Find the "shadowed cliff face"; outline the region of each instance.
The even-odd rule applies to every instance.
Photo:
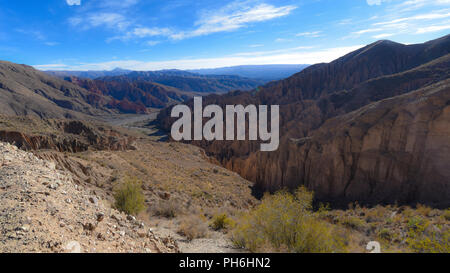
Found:
[[[204,99],[206,104],[280,104],[280,147],[278,151],[267,153],[260,152],[258,143],[240,142],[209,142],[193,143],[204,148],[208,154],[214,156],[226,167],[237,172],[247,179],[253,181],[260,192],[278,190],[285,187],[293,189],[303,184],[316,192],[316,198],[339,206],[354,201],[370,204],[385,203],[427,203],[437,206],[448,206],[450,198],[450,175],[448,171],[450,138],[449,132],[450,124],[449,110],[450,36],[423,44],[407,46],[387,41],[381,41],[349,54],[329,64],[321,64],[310,67],[288,79],[270,84],[256,91],[246,93],[236,92],[221,96],[210,96]],[[169,130],[172,120],[168,118],[169,108],[158,117],[162,126]]]

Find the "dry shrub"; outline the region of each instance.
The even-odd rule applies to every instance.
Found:
[[[382,206],[377,205],[377,206],[369,210],[366,214],[366,221],[369,222],[384,222],[385,218],[389,216],[389,212],[388,209]]]
[[[312,214],[312,206],[313,194],[302,187],[296,191],[295,195],[285,192],[280,192],[273,195],[266,195],[258,206],[248,212],[243,214],[239,220],[237,226],[233,232],[232,237],[236,246],[246,248],[253,252],[259,252],[269,249],[273,250],[282,249],[287,252],[306,253],[337,252],[344,251],[344,244],[342,239],[330,225]]]
[[[119,210],[129,214],[137,215],[137,214],[145,209],[145,197],[143,193],[142,186],[142,182],[136,178],[127,177],[114,191],[115,207]]]
[[[417,213],[421,215],[426,217],[429,216],[429,215],[432,210],[432,208],[425,205],[419,204],[418,203],[416,210]]]
[[[180,204],[181,203],[174,199],[170,199],[168,200],[161,200],[156,204],[155,204],[151,207],[151,211],[153,215],[160,216],[167,218],[174,218],[182,214],[183,210]]]
[[[205,238],[207,235],[208,229],[207,225],[201,217],[193,215],[189,217],[184,217],[180,222],[179,226],[178,231],[179,234],[186,237],[189,240],[191,240],[199,238]]]
[[[443,213],[442,218],[444,218],[444,220],[449,221],[450,221],[450,209],[448,209]]]
[[[341,224],[349,228],[360,231],[365,231],[367,228],[367,223],[359,218],[354,216],[346,216],[339,220],[339,221]]]

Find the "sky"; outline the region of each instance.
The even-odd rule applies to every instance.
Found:
[[[210,68],[239,65],[280,64],[311,64],[331,61],[363,46],[381,39],[387,39],[407,44],[420,43],[450,34],[450,0],[236,0],[228,1],[204,0],[0,0],[0,60],[31,65],[42,70],[110,70],[118,67],[134,70],[185,69]]]

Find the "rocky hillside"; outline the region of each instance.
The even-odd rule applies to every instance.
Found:
[[[5,143],[0,143],[0,223],[0,252],[145,252],[149,253],[172,252],[177,252],[177,247],[170,238],[159,238],[143,223],[130,216],[125,215],[113,209],[105,202],[99,199],[94,192],[90,192],[82,186],[74,183],[70,174],[56,169],[54,163],[39,159],[32,154],[20,150],[16,147]]]
[[[77,118],[86,119],[91,116],[108,114],[112,112],[103,106],[109,99],[101,96],[95,95],[80,87],[63,80],[53,77],[25,65],[14,64],[9,62],[0,61],[0,114],[13,116],[15,115],[44,117],[49,118]]]
[[[182,102],[192,97],[195,93],[189,92],[184,92],[176,88],[167,86],[160,84],[147,81],[137,81],[129,82],[125,81],[103,80],[96,79],[96,80],[77,78],[75,77],[65,78],[65,79],[80,86],[93,93],[103,96],[109,96],[113,98],[107,105],[109,108],[118,109],[125,113],[147,113],[146,108],[162,108],[172,104]]]
[[[15,145],[24,150],[31,150],[50,149],[63,152],[80,152],[89,150],[122,150],[135,149],[134,143],[137,136],[130,131],[122,130],[121,128],[109,126],[105,124],[94,122],[73,120],[43,119],[21,116],[6,116],[0,115],[0,141],[8,142]]]
[[[208,142],[196,143],[206,149],[207,153],[216,157],[223,165],[255,183],[261,192],[278,190],[285,187],[292,188],[304,185],[315,191],[317,199],[339,205],[354,201],[371,204],[386,203],[412,203],[421,202],[448,208],[450,197],[450,174],[445,166],[450,160],[448,156],[450,141],[448,130],[450,126],[449,109],[449,85],[450,35],[440,39],[417,45],[404,45],[388,41],[380,41],[353,52],[331,63],[314,65],[287,79],[269,84],[252,92],[236,92],[221,96],[210,96],[204,100],[204,104],[218,104],[222,106],[229,104],[279,104],[281,117],[280,147],[278,151],[269,153],[260,153],[258,144],[245,142]],[[169,108],[158,117],[162,126],[169,129],[171,122],[167,117]]]

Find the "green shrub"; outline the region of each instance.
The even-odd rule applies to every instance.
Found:
[[[367,226],[366,222],[357,217],[351,216],[346,216],[346,217],[341,218],[339,222],[343,225],[352,229],[354,229],[360,231],[364,231],[367,227]]]
[[[443,214],[442,216],[446,221],[450,221],[450,209],[447,209]]]
[[[435,227],[429,222],[422,219],[420,221],[417,219],[411,219],[408,223],[409,230],[408,233],[408,237],[406,241],[411,249],[415,252],[422,253],[450,253],[450,229],[448,229],[441,231]]]
[[[302,187],[296,191],[295,195],[285,192],[279,192],[273,195],[266,195],[258,206],[241,216],[235,229],[233,232],[232,237],[234,244],[239,247],[246,248],[254,252],[259,252],[265,249],[278,250],[300,253],[340,252],[344,250],[342,239],[329,224],[313,215],[312,210],[312,206],[313,194]]]
[[[393,236],[392,235],[391,231],[389,229],[385,228],[381,229],[378,233],[378,237],[385,240],[390,241],[391,241]]]
[[[219,230],[226,230],[232,228],[236,225],[235,221],[229,217],[228,217],[226,213],[222,213],[214,216],[210,224],[210,227],[214,230],[218,231]]]
[[[419,229],[425,227],[426,229],[426,225],[427,223],[422,217],[418,216],[414,216],[409,219],[407,223],[407,226],[410,230],[415,229]]]
[[[115,206],[117,209],[126,213],[136,215],[142,211],[146,208],[145,203],[145,197],[142,190],[142,182],[136,178],[132,178],[128,177],[114,190]]]

